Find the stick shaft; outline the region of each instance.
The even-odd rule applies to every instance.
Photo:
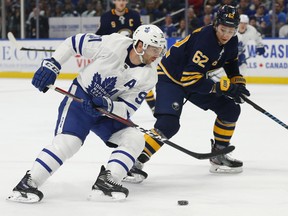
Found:
[[[50,50],[52,49],[46,50],[48,49],[31,48],[22,47],[16,40],[16,39],[12,32],[8,32],[7,35],[8,39],[18,50],[23,51],[33,51],[48,52],[53,52],[56,50]]]
[[[143,128],[135,124],[131,121],[109,112],[104,109],[100,108],[94,108],[96,109],[101,113],[126,125],[130,127],[133,127],[137,129],[143,133],[147,134],[153,138],[164,144],[164,143],[191,156],[198,159],[209,159],[209,158],[217,156],[217,155],[226,154],[234,150],[236,148],[233,146],[229,146],[217,152],[207,153],[199,153],[190,151],[172,142],[167,139],[163,139],[163,138],[153,133],[149,130]],[[49,85],[48,87],[68,97],[69,97],[78,102],[83,102],[83,99],[80,98],[64,90],[53,85]]]
[[[243,97],[243,98],[245,101],[246,102],[252,106],[257,110],[269,117],[271,119],[285,128],[288,129],[288,125],[287,125],[283,122],[268,112],[258,105],[256,104],[246,97]]]

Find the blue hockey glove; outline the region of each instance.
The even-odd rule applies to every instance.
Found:
[[[112,112],[113,110],[113,101],[109,98],[105,96],[101,97],[95,97],[91,100],[85,100],[82,104],[82,106],[85,112],[89,114],[89,115],[93,117],[97,117],[103,114],[100,113],[100,112],[95,109],[96,108],[100,108],[104,109],[109,112]]]
[[[257,55],[261,55],[265,54],[265,50],[264,46],[258,46],[260,47],[256,47],[256,53]]]
[[[247,64],[246,57],[244,53],[241,53],[238,57],[238,66],[241,66],[243,64]]]
[[[241,84],[234,84],[229,81],[231,80],[225,79],[221,79],[220,82],[215,83],[214,88],[212,91],[213,92],[220,96],[223,95],[233,98],[236,103],[244,103],[243,97],[247,97],[250,96],[250,92],[246,89],[245,85]]]
[[[32,82],[33,85],[41,91],[45,93],[48,89],[47,85],[54,84],[55,81],[60,72],[61,66],[54,58],[50,58],[52,59],[44,59],[41,64],[41,66],[36,72],[33,77]]]

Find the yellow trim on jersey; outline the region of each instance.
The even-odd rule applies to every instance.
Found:
[[[185,87],[189,86],[195,83],[201,78],[204,76],[202,75],[203,76],[199,78],[199,74],[197,77],[194,78],[197,80],[193,80],[189,82],[183,83],[180,81],[180,82],[173,78],[168,72],[162,63],[160,62],[159,64],[166,76],[167,75],[169,78],[170,79],[177,84],[182,86]],[[188,73],[198,73],[196,72],[185,72]]]
[[[203,77],[203,74],[202,74],[198,72],[184,72],[182,73],[183,75],[180,81],[182,82],[193,81],[197,81]]]
[[[115,11],[115,9],[111,9],[111,13],[114,15],[117,15]],[[128,14],[129,9],[127,8],[124,9],[126,14],[127,12]]]

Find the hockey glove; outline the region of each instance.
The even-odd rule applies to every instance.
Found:
[[[112,112],[113,108],[113,101],[109,98],[104,96],[102,97],[95,97],[91,100],[85,100],[82,104],[82,106],[85,112],[89,114],[89,115],[93,117],[97,117],[101,115],[103,115],[95,108],[100,108],[104,109],[109,112]]]
[[[259,55],[264,55],[265,53],[265,49],[263,45],[261,46],[256,47],[256,54]]]
[[[220,82],[218,82],[214,84],[214,89],[211,91],[214,92],[219,96],[224,95],[233,98],[236,103],[244,103],[243,97],[245,97],[250,96],[250,92],[246,89],[245,85],[241,84],[236,84],[230,83],[230,80],[225,79],[221,79]]]
[[[49,88],[47,86],[51,84],[54,84],[55,81],[60,72],[61,66],[54,58],[50,58],[52,59],[44,59],[41,64],[41,66],[36,72],[32,80],[32,84],[41,91],[45,93],[46,92],[47,92]]]
[[[239,84],[246,85],[246,80],[243,76],[239,74],[239,75],[234,76],[230,78],[230,82],[234,84]]]

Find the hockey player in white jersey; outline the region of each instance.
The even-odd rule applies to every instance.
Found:
[[[68,38],[59,46],[50,59],[45,59],[33,77],[32,84],[42,92],[46,92],[49,85],[54,83],[65,61],[72,56],[78,54],[93,60],[74,80],[68,91],[85,101],[80,103],[65,96],[59,107],[57,124],[55,130],[55,136],[52,143],[44,148],[37,157],[31,168],[13,190],[11,195],[7,199],[11,201],[32,203],[40,201],[43,197],[43,193],[38,189],[64,162],[75,154],[81,147],[90,131],[94,132],[98,136],[105,142],[107,146],[115,148],[108,161],[106,167],[102,166],[97,179],[92,188],[90,199],[106,198],[118,200],[127,198],[129,192],[127,188],[123,187],[120,183],[132,166],[144,147],[144,135],[136,129],[125,125],[101,114],[93,107],[99,107],[127,119],[136,111],[144,100],[147,92],[151,90],[157,82],[156,61],[163,53],[166,43],[163,33],[156,25],[142,25],[136,29],[132,39],[116,33],[110,35],[100,36],[93,34],[78,34]]]
[[[258,55],[262,55],[265,53],[265,49],[263,44],[261,35],[256,29],[256,28],[249,24],[249,18],[246,14],[241,14],[240,17],[240,22],[237,33],[238,41],[239,41],[238,46],[238,56],[239,68],[241,72],[242,75],[245,75],[245,70],[247,66],[247,59],[251,57],[252,56],[246,56],[245,51],[246,53],[246,48],[249,41],[254,41],[256,45],[256,54]]]

